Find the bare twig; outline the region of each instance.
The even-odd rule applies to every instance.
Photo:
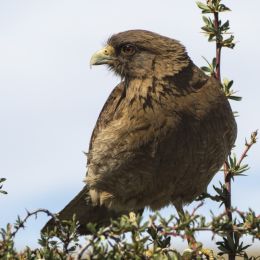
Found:
[[[258,130],[254,131],[251,135],[251,139],[249,143],[246,141],[245,145],[245,149],[242,154],[237,164],[238,167],[240,167],[242,162],[247,156],[247,154],[251,147],[256,143],[256,139],[258,132]]]
[[[216,32],[216,68],[215,75],[216,79],[220,81],[221,83],[221,66],[220,68],[221,62],[221,49],[222,47],[220,41],[218,32],[219,30],[219,14],[218,12],[214,12],[214,25]]]
[[[14,230],[11,234],[11,237],[14,238],[18,231],[22,228],[24,228],[25,224],[30,217],[35,216],[36,216],[37,219],[37,214],[40,213],[44,213],[48,216],[52,217],[56,223],[59,221],[56,214],[54,214],[48,210],[46,209],[38,209],[36,210],[31,212],[27,211],[27,213],[26,217],[18,222],[17,225],[14,226]]]
[[[82,248],[77,256],[77,260],[80,260],[83,256],[84,254],[91,245],[91,243],[86,244],[83,248]]]
[[[204,203],[202,200],[193,210],[191,214],[191,216],[194,216],[197,210],[204,205]]]

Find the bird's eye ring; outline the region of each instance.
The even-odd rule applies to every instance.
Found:
[[[129,56],[134,54],[136,50],[135,46],[130,44],[127,44],[121,47],[121,52],[124,54]]]

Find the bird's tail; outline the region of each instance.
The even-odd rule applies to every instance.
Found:
[[[89,190],[86,185],[73,200],[69,202],[69,203],[64,209],[59,212],[58,216],[57,216],[59,220],[71,220],[75,213],[76,218],[79,223],[79,227],[78,230],[79,234],[83,235],[89,233],[86,226],[89,222],[95,223],[99,226],[105,226],[110,224],[110,219],[114,219],[119,217],[123,214],[129,213],[127,212],[116,212],[112,210],[108,209],[104,206],[97,206],[92,204],[91,199],[89,194]],[[53,230],[55,225],[55,221],[52,217],[46,224],[43,228],[42,232],[49,230]]]

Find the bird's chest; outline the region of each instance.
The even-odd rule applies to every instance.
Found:
[[[127,88],[125,97],[121,105],[121,110],[123,110],[123,113],[130,118],[135,117],[135,118],[139,117],[143,119],[152,121],[159,117],[163,116],[168,111],[173,109],[170,104],[173,96],[173,88],[166,83],[161,82],[154,78],[148,78],[141,80],[133,80],[129,83]]]

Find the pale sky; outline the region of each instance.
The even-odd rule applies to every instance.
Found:
[[[63,208],[82,187],[86,161],[83,151],[87,151],[91,133],[103,104],[116,83],[120,80],[104,67],[89,68],[89,60],[92,54],[101,47],[112,34],[129,29],[146,29],[181,41],[187,48],[189,55],[198,66],[206,65],[201,56],[211,59],[214,54],[214,48],[201,33],[202,21],[200,11],[196,6],[194,1],[165,0],[160,2],[155,0],[127,1],[112,0],[108,1],[60,0],[0,0],[0,173],[0,177],[7,177],[4,187],[8,192],[7,196],[0,195],[0,227],[5,227],[8,222],[13,223],[18,215],[25,216],[25,209],[32,210],[39,208],[46,208],[55,212]],[[230,21],[237,44],[234,50],[223,50],[222,76],[235,80],[234,89],[239,91],[238,95],[243,96],[243,102],[231,102],[234,111],[239,111],[237,149],[240,155],[244,142],[244,138],[249,136],[252,131],[260,127],[259,111],[260,107],[259,97],[260,91],[258,82],[260,53],[259,16],[260,2],[256,0],[240,1],[225,1],[233,12],[224,14]],[[252,150],[247,160],[251,168],[247,177],[238,177],[233,186],[233,203],[244,211],[251,207],[259,213],[260,185],[260,145],[256,145]],[[17,235],[16,244],[19,249],[27,245],[36,246],[40,229],[47,220],[46,216],[28,222],[26,229]],[[205,213],[212,209],[217,213],[217,208],[211,203],[207,203],[201,211]],[[202,240],[210,245],[210,235],[203,234]],[[162,211],[166,216],[175,211],[170,208]],[[212,182],[217,183],[222,177],[220,172]]]

